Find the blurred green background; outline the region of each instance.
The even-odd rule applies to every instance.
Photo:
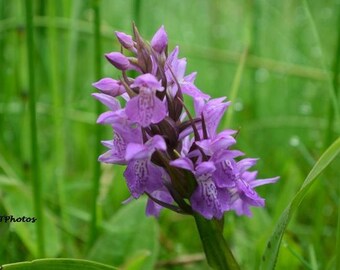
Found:
[[[124,167],[101,165],[98,202],[92,203],[96,187],[93,183],[98,177],[97,149],[98,141],[112,138],[110,127],[95,125],[98,112],[104,111],[90,95],[95,90],[90,84],[105,76],[118,78],[119,74],[103,57],[104,53],[121,50],[114,36],[114,30],[132,34],[131,25],[134,20],[142,36],[149,40],[161,25],[165,26],[169,39],[169,48],[180,45],[180,57],[186,57],[188,62],[187,71],[198,71],[196,85],[213,97],[227,96],[232,102],[228,117],[224,117],[222,128],[240,129],[237,146],[250,157],[259,157],[258,169],[260,178],[282,176],[277,184],[259,188],[258,192],[266,199],[266,209],[253,209],[253,218],[237,217],[233,212],[225,215],[225,236],[243,269],[257,269],[267,241],[279,216],[292,198],[315,162],[340,133],[339,110],[340,0],[317,1],[213,0],[160,1],[152,0],[32,0],[34,47],[28,51],[26,39],[28,26],[25,17],[25,0],[0,0],[0,215],[35,216],[34,201],[34,171],[39,173],[44,221],[42,227],[45,237],[45,257],[64,257],[89,259],[129,269],[130,265],[138,265],[139,269],[208,269],[192,217],[178,215],[167,210],[157,219],[144,217],[144,199],[123,206],[121,202],[129,197],[122,174]],[[333,269],[336,256],[336,241],[339,200],[339,158],[330,166],[313,187],[286,231],[276,269]],[[0,264],[34,259],[41,256],[37,243],[37,223],[10,223],[0,222]],[[40,165],[37,169],[31,158],[32,147],[30,122],[28,52],[34,60],[35,96],[38,146],[36,150]],[[99,21],[100,37],[95,35],[96,17]],[[97,216],[96,225],[90,220],[94,212]],[[101,50],[95,50],[100,38]]]

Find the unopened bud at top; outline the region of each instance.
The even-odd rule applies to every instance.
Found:
[[[126,34],[125,33],[116,31],[115,34],[118,40],[123,47],[127,49],[133,49],[134,47],[134,42],[131,36]]]
[[[151,41],[151,45],[154,50],[159,53],[162,53],[165,49],[167,45],[168,41],[167,34],[164,29],[164,26],[161,26],[157,32],[156,32]]]

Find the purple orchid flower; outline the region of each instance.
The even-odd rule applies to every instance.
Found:
[[[150,43],[144,41],[134,25],[133,36],[120,32],[114,32],[122,47],[122,51],[105,54],[108,61],[122,73],[119,80],[106,77],[92,84],[101,92],[92,95],[109,109],[98,117],[97,123],[110,125],[113,130],[113,139],[101,142],[109,149],[98,158],[101,162],[126,165],[124,176],[131,195],[129,200],[138,198],[144,194],[148,196],[146,215],[158,216],[163,207],[185,214],[198,213],[207,219],[221,219],[226,211],[234,211],[238,215],[251,215],[250,207],[263,207],[265,202],[254,189],[258,186],[277,182],[278,178],[256,179],[257,172],[248,170],[257,163],[257,159],[239,158],[245,154],[236,149],[231,149],[236,144],[235,131],[227,129],[217,133],[218,126],[230,102],[225,102],[225,97],[211,99],[194,84],[197,72],[186,75],[187,60],[179,57],[179,48],[175,47],[168,55],[168,37],[163,25],[157,30]],[[194,117],[184,103],[183,93],[194,102]],[[139,75],[135,78],[128,77],[128,70],[135,70]],[[125,56],[123,48],[129,51],[129,57]]]
[[[151,74],[144,74],[137,77],[131,87],[139,87],[139,94],[127,102],[126,108],[126,112],[129,118],[133,121],[139,123],[142,127],[146,127],[153,123],[157,123],[164,119],[166,115],[166,109],[165,105],[156,95],[156,90],[160,91],[164,90],[159,81]]]
[[[131,143],[128,144],[126,150],[125,158],[128,162],[127,167],[124,173],[124,177],[126,178],[128,187],[133,197],[137,198],[145,192],[151,193],[159,189],[163,186],[162,180],[162,174],[164,169],[160,167],[153,164],[150,160],[153,153],[157,150],[166,150],[166,144],[163,138],[159,135],[155,135],[155,136],[149,139],[145,144]]]

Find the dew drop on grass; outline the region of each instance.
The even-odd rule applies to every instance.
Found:
[[[299,109],[301,114],[306,115],[307,115],[311,114],[312,110],[311,104],[309,103],[304,103],[300,105]]]
[[[242,111],[244,106],[243,107],[243,103],[240,101],[236,101],[238,102],[235,102],[234,106],[234,110],[237,111]]]
[[[292,147],[297,147],[300,143],[300,141],[298,136],[295,135],[291,137],[289,142]]]
[[[269,73],[267,69],[263,68],[258,68],[260,69],[257,69],[255,74],[255,78],[258,83],[263,83],[268,79],[269,75]]]

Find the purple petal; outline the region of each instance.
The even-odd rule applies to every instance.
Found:
[[[102,144],[110,149],[110,150],[99,157],[99,161],[107,163],[122,164],[126,164],[125,156],[127,141],[125,137],[124,139],[124,133],[120,133],[119,131],[115,131],[114,134],[113,140],[109,141],[102,141]]]
[[[151,74],[155,76],[157,75],[158,66],[157,61],[157,59],[156,61],[153,55],[150,56],[152,68],[151,69]]]
[[[194,107],[196,116],[200,116],[203,111],[204,107],[205,107],[206,101],[202,98],[195,98],[194,101]]]
[[[109,78],[104,78],[92,84],[93,86],[105,94],[111,95],[111,96],[115,97],[123,94],[124,92],[125,94],[125,89],[119,81]]]
[[[194,166],[192,162],[189,158],[185,157],[183,157],[172,161],[170,161],[170,165],[176,167],[184,169],[191,171],[194,171]]]
[[[219,136],[214,137],[216,138],[198,141],[197,140],[196,144],[201,147],[205,154],[212,156],[215,152],[225,149],[226,149],[230,146],[236,143],[236,141],[233,137],[229,135],[225,136],[226,135],[222,134]]]
[[[187,63],[185,58],[180,59],[175,61],[174,62],[172,66],[172,70],[176,77],[177,81],[183,81],[184,76],[186,68],[186,65]]]
[[[188,82],[185,82],[181,83],[181,89],[183,93],[188,95],[194,98],[210,99],[210,96],[204,93],[197,88],[194,84]]]
[[[133,121],[138,122],[142,127],[146,127],[153,123],[157,123],[164,119],[166,115],[166,108],[164,103],[156,97],[154,92],[147,89],[141,89],[140,94],[137,96],[132,98],[131,100],[127,102],[126,109],[126,113],[129,118]]]
[[[215,152],[211,158],[211,160],[215,162],[216,163],[224,162],[226,160],[230,160],[240,156],[243,156],[244,154],[244,153],[238,150],[222,150]]]
[[[111,124],[115,126],[125,125],[132,124],[128,122],[128,117],[126,116],[125,109],[118,109],[120,110],[113,111],[109,111],[102,114],[101,114],[97,120],[97,123],[104,124]]]
[[[179,47],[177,45],[174,49],[169,55],[166,61],[166,65],[167,64],[166,66],[170,66],[172,65],[172,62],[178,58],[179,51]]]
[[[236,185],[241,198],[243,200],[249,204],[250,204],[254,206],[264,206],[264,199],[263,199],[260,197],[258,195],[247,182],[242,180],[243,179],[239,179],[236,181]]]
[[[159,135],[155,135],[146,142],[147,147],[150,149],[156,149],[165,151],[166,149],[166,145],[165,141],[163,137]]]
[[[234,170],[234,166],[236,166],[235,162],[229,161],[225,161],[216,165],[216,170],[213,175],[216,185],[220,188],[229,188],[235,186],[236,180],[237,180],[237,176]]]
[[[129,161],[126,169],[124,173],[124,176],[127,182],[128,187],[131,194],[134,198],[138,198],[142,194],[145,192],[151,193],[156,190],[162,188],[161,176],[162,178],[162,169],[152,164],[147,160],[133,160]]]
[[[130,123],[126,121],[121,123],[117,121],[112,125],[114,129],[114,134],[120,134],[126,143],[126,144],[131,143],[137,143],[141,144],[143,140],[142,141],[142,136],[140,127],[134,124],[130,124]]]
[[[134,48],[134,42],[131,36],[126,34],[125,33],[116,31],[115,34],[118,40],[123,47],[127,49],[131,49]]]
[[[216,170],[216,168],[213,162],[209,161],[208,161],[200,163],[196,168],[195,172],[196,173],[194,174],[199,176],[205,174],[210,174]]]
[[[241,173],[245,172],[247,170],[256,164],[258,160],[257,158],[246,158],[242,160],[237,163],[238,171]]]
[[[151,193],[150,195],[156,199],[157,199],[168,204],[171,204],[173,201],[172,197],[166,189],[160,189],[162,190],[157,190]],[[159,216],[160,211],[163,207],[155,202],[151,199],[149,197],[147,204],[146,211],[146,215],[148,216],[152,216],[150,215],[157,217]]]
[[[98,124],[112,124],[117,120],[117,116],[116,112],[110,111],[102,113],[98,118],[97,121]]]
[[[236,210],[235,211],[238,216],[245,215],[249,217],[253,216],[249,208],[249,204],[248,204],[241,199],[239,198],[232,203],[231,208],[232,210]]]
[[[161,150],[166,150],[166,144],[164,140],[161,136],[157,135],[155,135],[155,136],[151,138],[144,144],[133,143],[129,143],[127,146],[125,157],[126,160],[133,160],[150,158],[155,151],[156,149]]]
[[[150,157],[152,153],[146,152],[146,148],[144,145],[136,143],[129,143],[127,146],[125,157],[126,160],[128,161],[132,160],[145,159]]]
[[[191,83],[193,84],[196,78],[197,74],[197,72],[194,72],[190,74],[186,76],[185,76],[183,80],[186,82]]]
[[[124,173],[124,176],[127,182],[128,187],[131,194],[134,198],[138,198],[141,194],[143,194],[145,190],[148,177],[148,174],[147,161],[143,160],[136,160],[138,161],[133,161],[129,162],[126,169]]]
[[[166,33],[164,29],[164,26],[162,25],[157,32],[156,32],[151,41],[151,45],[154,50],[159,53],[162,53],[166,47],[168,42],[167,34]]]
[[[131,87],[142,87],[146,88],[155,89],[160,91],[164,90],[164,89],[161,84],[153,74],[148,73],[138,76],[134,81],[132,85],[131,83]]]
[[[119,157],[121,156],[117,155],[115,151],[111,150],[108,151],[104,153],[105,154],[100,155],[98,159],[100,162],[112,164],[116,164],[125,165],[126,163],[124,157]]]
[[[127,57],[122,54],[123,53],[116,52],[113,52],[105,54],[105,56],[109,62],[117,68],[117,69],[122,70],[128,70],[130,67],[130,63]]]
[[[229,106],[230,102],[221,102],[225,99],[223,98],[219,98],[217,99],[213,99],[209,101],[208,101],[203,107],[201,102],[198,107],[195,108],[196,112],[196,116],[200,116],[202,112],[204,114],[206,126],[208,131],[208,135],[213,136],[215,135],[217,127],[227,107]]]
[[[279,177],[276,177],[272,178],[262,179],[258,179],[255,181],[251,181],[249,184],[252,188],[263,185],[268,184],[276,183],[279,179]]]
[[[212,179],[211,174],[204,174],[199,177],[197,177],[197,181],[198,185],[196,189],[190,199],[191,204],[193,209],[199,213],[203,216],[208,219],[212,219],[214,217],[220,219],[223,215],[223,209],[227,208],[226,206],[222,207],[219,198],[220,198],[218,190]]]
[[[104,94],[97,93],[93,93],[92,96],[94,97],[106,106],[112,111],[116,111],[120,109],[120,102],[115,98],[111,96]]]

